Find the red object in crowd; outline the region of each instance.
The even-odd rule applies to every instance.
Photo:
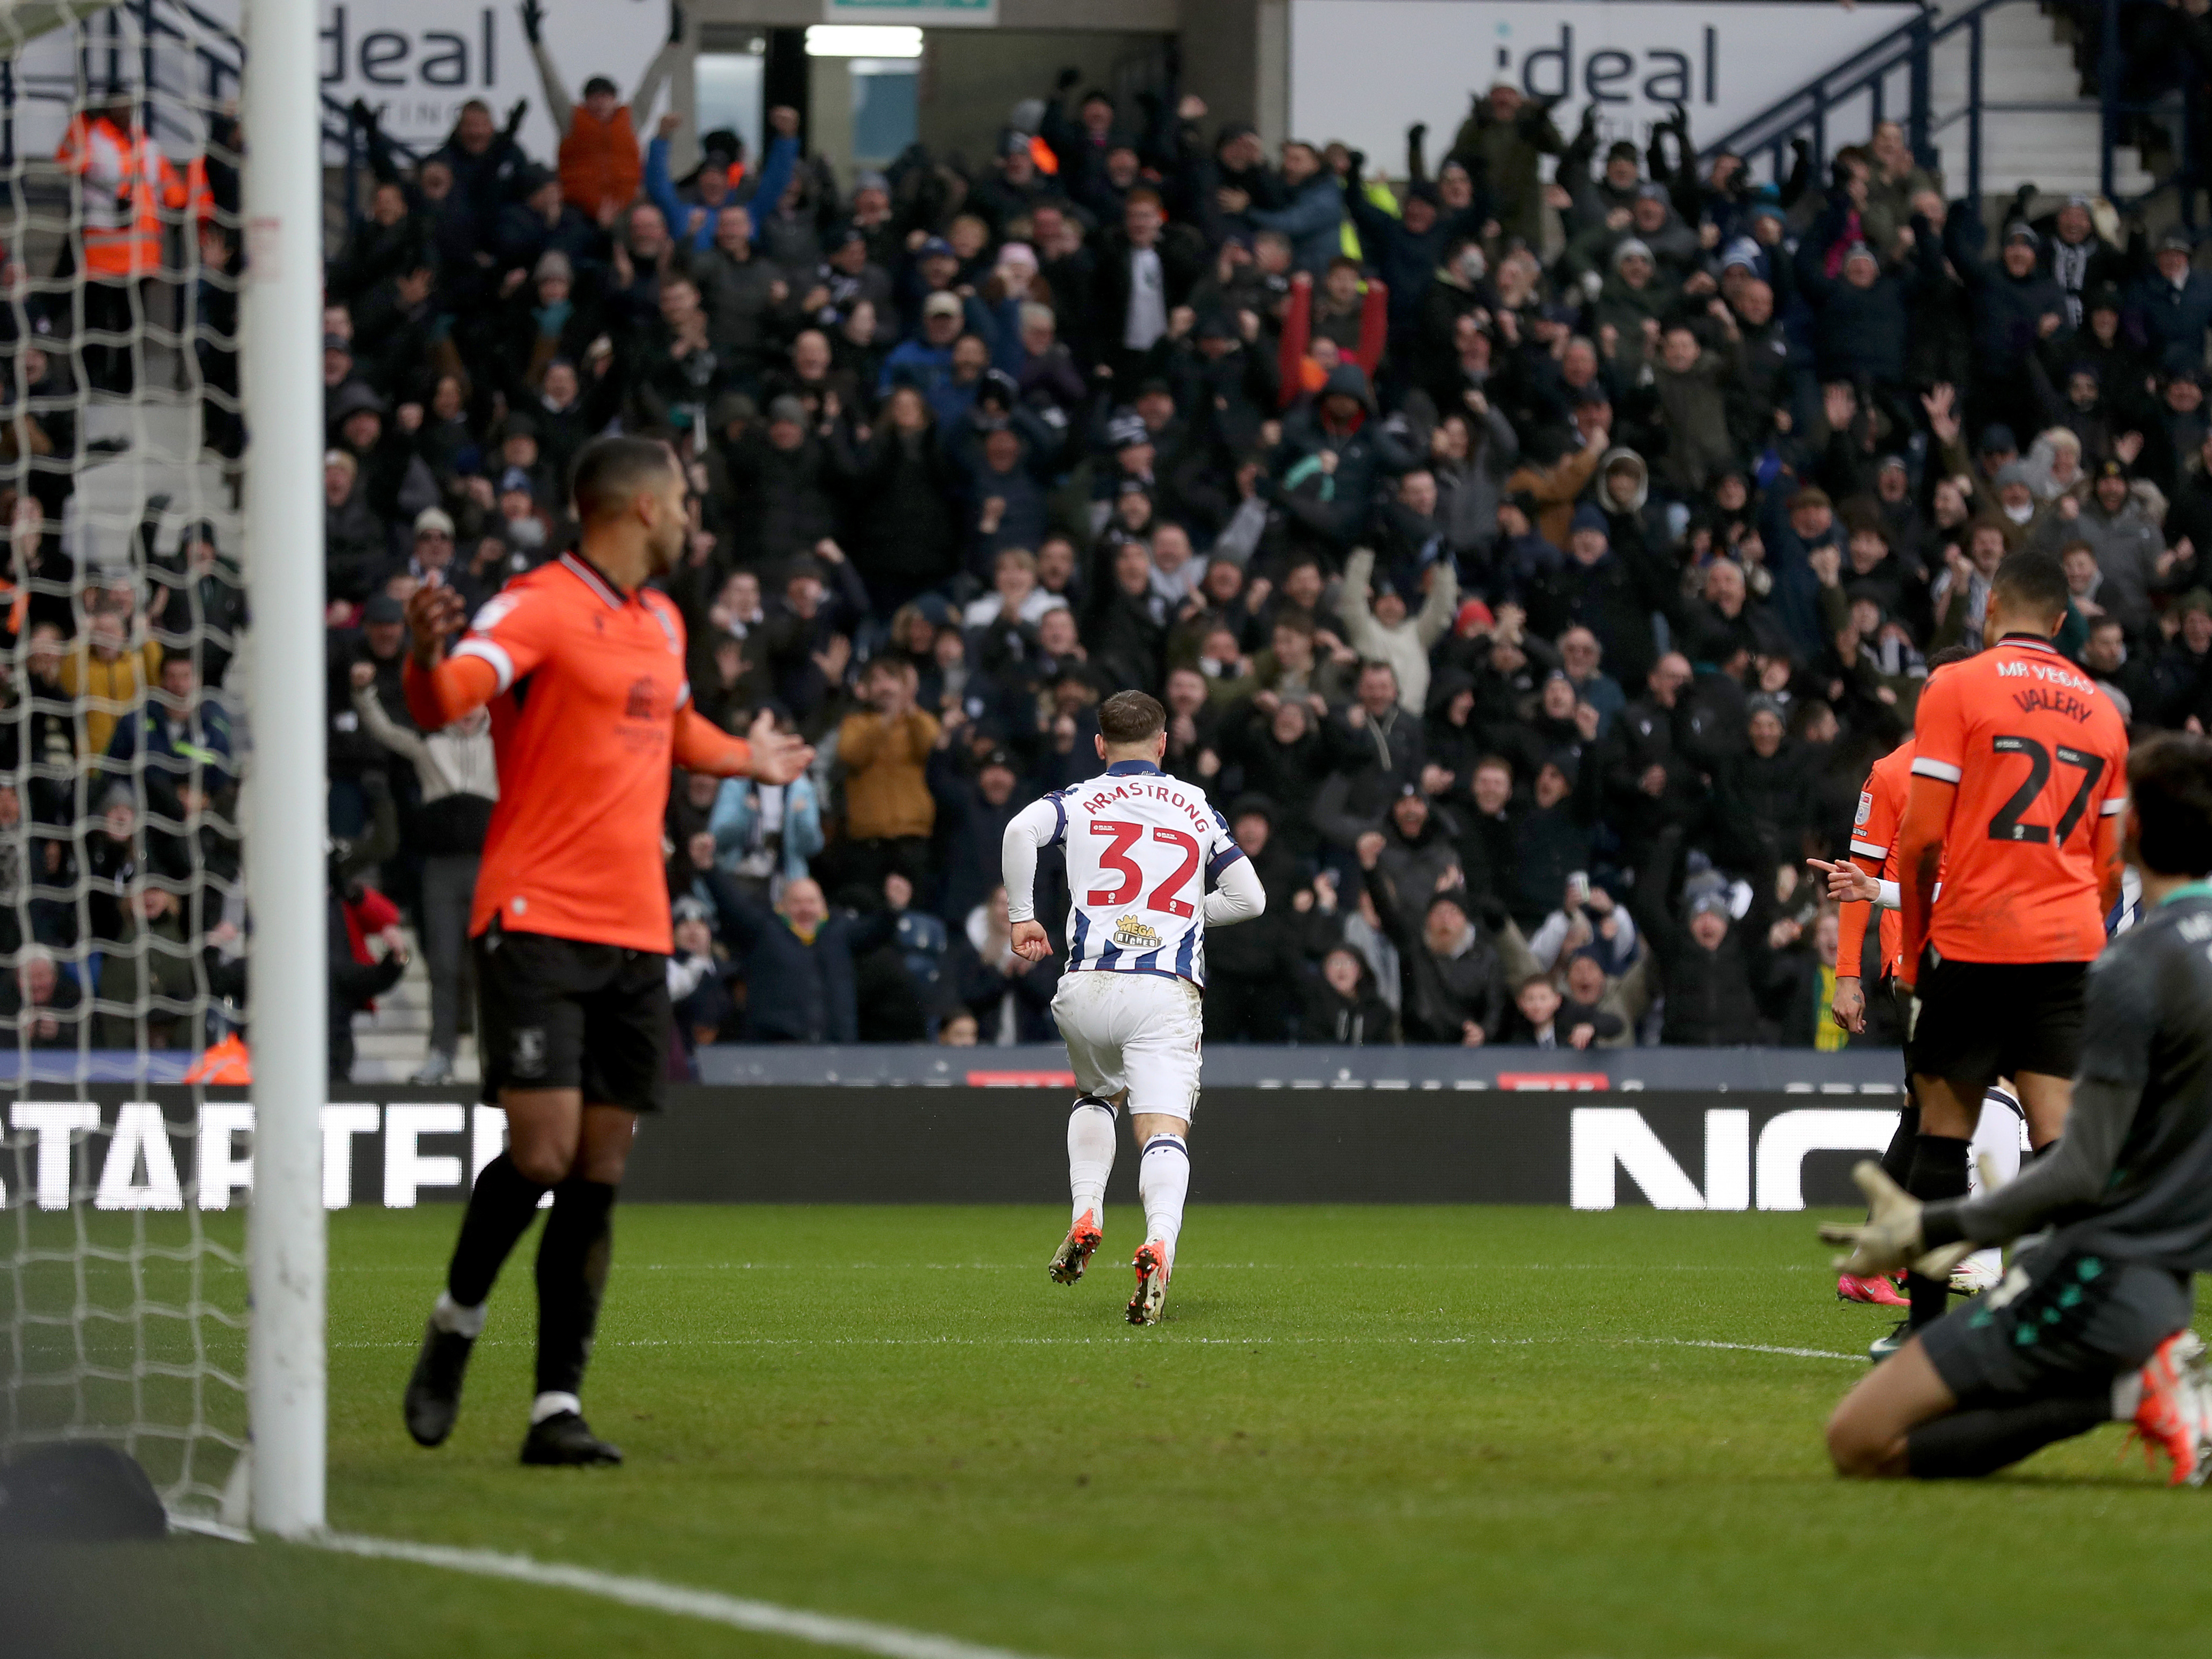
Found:
[[[1319,396],[1328,372],[1309,354],[1314,285],[1310,282],[1292,282],[1279,343],[1280,405],[1287,410],[1303,395]],[[1380,278],[1364,278],[1358,348],[1347,357],[1361,368],[1373,385],[1387,339],[1389,288]]]
[[[246,1044],[234,1032],[206,1049],[185,1073],[185,1083],[216,1085],[243,1085],[252,1082],[250,1054]]]

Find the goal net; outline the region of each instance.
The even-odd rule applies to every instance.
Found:
[[[247,1401],[246,1206],[252,1181],[253,1107],[241,1085],[249,1006],[244,787],[256,765],[256,691],[248,624],[240,322],[244,265],[239,106],[245,47],[230,27],[181,0],[43,0],[0,8],[0,518],[10,556],[0,599],[9,677],[0,720],[0,1460],[56,1440],[105,1440],[137,1458],[175,1519],[245,1524]]]

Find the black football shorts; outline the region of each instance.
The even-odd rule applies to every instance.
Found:
[[[1929,952],[1916,986],[1919,1005],[1906,1048],[1909,1072],[1972,1085],[1977,1093],[1996,1079],[2030,1072],[2071,1079],[2081,1053],[2087,963],[1992,963],[1937,959]]]
[[[477,1035],[485,1101],[496,1104],[501,1090],[580,1089],[586,1104],[609,1104],[643,1112],[663,1105],[668,1039],[673,1020],[666,985],[666,957],[652,951],[503,929],[496,924],[472,940],[480,1011]]]

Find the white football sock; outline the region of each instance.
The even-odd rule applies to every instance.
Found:
[[[2143,1389],[2142,1371],[2138,1370],[2123,1374],[2114,1378],[2111,1394],[2112,1421],[2130,1421],[2133,1419],[2141,1402]]]
[[[1993,1167],[1995,1183],[2001,1187],[2017,1176],[2023,1157],[2022,1143],[2023,1124],[2019,1115],[2007,1108],[1984,1103],[1970,1143],[1969,1164],[1970,1194],[1978,1195],[1984,1188],[1981,1164],[1985,1158]]]
[[[1086,1212],[1095,1212],[1103,1226],[1105,1190],[1115,1154],[1115,1113],[1111,1104],[1087,1097],[1080,1098],[1072,1111],[1067,1126],[1067,1144],[1072,1202],[1072,1221],[1079,1221]]]
[[[549,1418],[564,1412],[580,1414],[580,1401],[575,1394],[565,1392],[548,1392],[536,1395],[529,1419],[533,1426]]]
[[[1159,1240],[1166,1245],[1170,1265],[1173,1264],[1189,1182],[1190,1169],[1187,1144],[1180,1135],[1162,1133],[1151,1137],[1142,1151],[1139,1173],[1139,1188],[1146,1217],[1146,1240]]]
[[[2007,1107],[1984,1101],[1970,1144],[1969,1162],[1970,1196],[1978,1196],[1985,1188],[1982,1169],[1985,1161],[1990,1166],[1995,1186],[2003,1186],[2017,1176],[2023,1157],[2024,1123],[2020,1116]],[[2004,1267],[2002,1248],[1990,1247],[1975,1252],[1966,1260],[1990,1273],[2001,1275]]]
[[[459,1334],[473,1340],[480,1335],[485,1323],[486,1310],[483,1304],[467,1309],[455,1302],[448,1292],[441,1291],[436,1298],[431,1317],[433,1323],[442,1332]]]

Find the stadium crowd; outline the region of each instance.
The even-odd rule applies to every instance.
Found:
[[[1097,702],[1134,686],[1169,709],[1168,771],[1204,786],[1261,872],[1267,915],[1210,939],[1206,1036],[1219,1042],[1834,1045],[1835,915],[1802,877],[1806,856],[1842,855],[1867,766],[1907,734],[1931,653],[1978,646],[1996,562],[2021,546],[2063,556],[2076,611],[2060,641],[2143,731],[2212,720],[2212,412],[2204,408],[2212,286],[2184,234],[2154,239],[2099,201],[2014,202],[1994,232],[1914,159],[1895,125],[1774,186],[1727,155],[1700,158],[1680,113],[1636,146],[1498,85],[1446,140],[1413,125],[1402,158],[1259,137],[1172,90],[1127,106],[1069,70],[1010,114],[990,157],[926,153],[842,176],[803,149],[795,111],[769,111],[766,154],[710,132],[690,174],[671,168],[676,117],[644,133],[604,77],[571,97],[541,55],[562,143],[535,159],[478,103],[433,154],[400,158],[362,106],[376,185],[328,268],[324,349],[331,789],[339,1015],[397,975],[368,941],[413,915],[434,988],[430,1080],[442,1078],[465,1016],[462,943],[476,859],[497,790],[485,720],[420,734],[399,691],[406,596],[434,574],[475,601],[574,544],[564,470],[586,438],[610,428],[665,437],[690,477],[694,529],[675,576],[698,708],[737,732],[763,709],[819,745],[815,773],[783,789],[677,775],[666,823],[683,1042],[1048,1041],[1055,968],[1014,955],[997,875],[1001,831],[1027,801],[1093,774]],[[159,654],[165,619],[125,593],[82,620],[28,599],[27,676],[69,690],[134,675],[161,691],[111,742],[213,749],[214,652]],[[235,626],[238,594],[209,532],[191,533],[155,599]],[[17,573],[58,557],[18,512]],[[57,948],[84,929],[164,922],[54,917]],[[1880,1007],[1861,1042],[1896,1041]]]
[[[693,174],[672,176],[672,117],[642,136],[604,80],[569,107],[556,167],[525,157],[481,106],[410,173],[380,157],[375,198],[328,272],[334,811],[342,815],[380,769],[393,774],[406,890],[440,980],[454,981],[474,837],[494,793],[483,732],[412,737],[396,689],[400,599],[431,570],[479,596],[568,543],[562,474],[578,442],[608,426],[666,435],[688,465],[697,524],[671,591],[686,613],[698,705],[735,730],[766,708],[820,744],[817,774],[785,790],[676,778],[667,826],[685,1041],[1048,1041],[1054,969],[1014,956],[996,877],[1000,835],[1022,805],[1094,772],[1092,708],[1119,688],[1152,690],[1170,711],[1170,771],[1205,786],[1266,880],[1267,916],[1210,941],[1207,1036],[1225,1042],[1833,1044],[1834,919],[1797,880],[1802,858],[1842,848],[1866,766],[1906,732],[1930,651],[1975,645],[1996,560],[2023,544],[2065,555],[2081,617],[2066,642],[2143,726],[2201,723],[2212,702],[2212,613],[2196,550],[2212,544],[2212,442],[2201,407],[2212,288],[2179,237],[2154,246],[2100,204],[2018,204],[1994,237],[1915,162],[1895,127],[1778,187],[1753,185],[1735,157],[1698,160],[1683,120],[1610,146],[1506,87],[1486,92],[1447,145],[1410,131],[1401,188],[1342,145],[1261,143],[1174,93],[1125,108],[1071,71],[1010,116],[997,154],[977,162],[913,151],[843,179],[800,148],[795,112],[771,111],[765,155],[713,133]],[[434,1044],[448,1053],[458,997],[446,993]]]

